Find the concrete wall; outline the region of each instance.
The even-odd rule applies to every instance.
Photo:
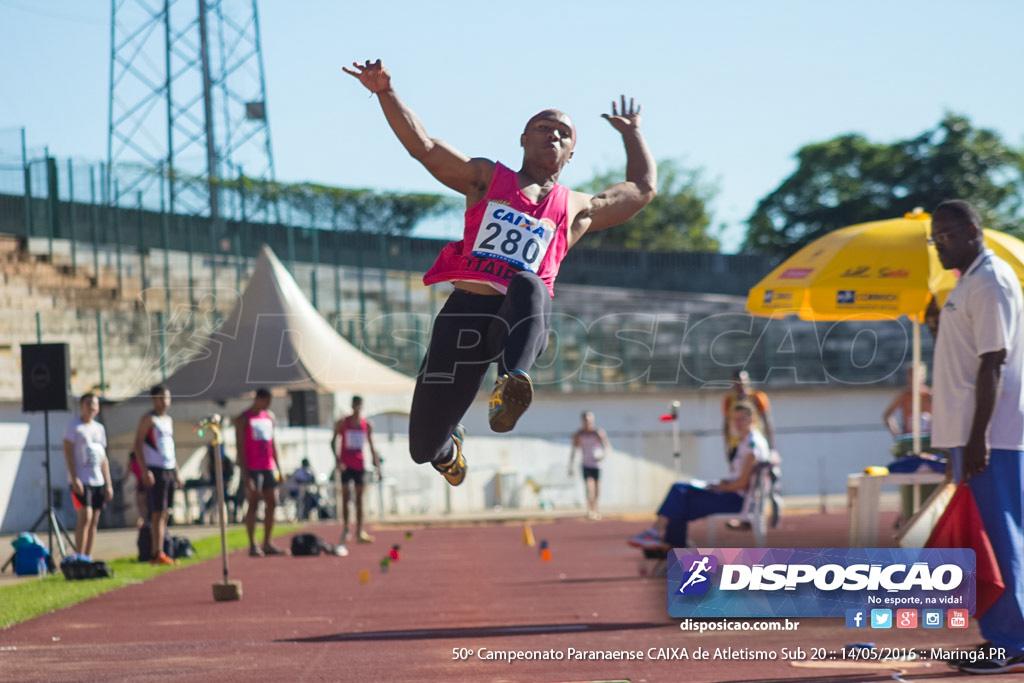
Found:
[[[428,467],[415,465],[408,457],[406,418],[392,415],[376,416],[377,443],[385,460],[385,509],[404,513],[482,510],[497,503],[535,509],[542,505],[563,508],[583,504],[583,489],[578,473],[566,474],[570,440],[582,410],[592,410],[615,448],[603,467],[601,502],[605,510],[653,510],[675,477],[671,424],[658,421],[672,400],[680,400],[681,474],[712,480],[725,474],[720,411],[723,389],[705,389],[678,393],[540,394],[512,435],[494,436],[486,424],[486,397],[482,393],[465,418],[470,475],[465,485],[452,490]],[[890,438],[879,417],[895,391],[890,387],[808,388],[772,391],[778,446],[784,460],[783,488],[786,495],[842,494],[847,474],[890,462]],[[42,416],[21,414],[19,408],[9,404],[0,412],[0,532],[27,530],[45,507]],[[333,467],[328,449],[329,428],[285,428],[279,433],[285,475],[295,470],[303,457],[309,457],[319,472],[328,473]],[[195,418],[217,406],[176,406],[174,412],[183,479],[198,477],[203,445],[190,430]],[[115,478],[123,471],[131,430],[145,407],[141,404],[122,407],[122,416],[108,407]],[[74,518],[67,500],[67,480],[60,443],[70,413],[53,413],[50,422],[53,486],[64,494],[62,520],[73,526]],[[221,411],[234,415],[246,406],[233,404]],[[377,511],[376,491],[368,495],[371,511]],[[529,477],[540,487],[539,493],[526,483]],[[502,481],[502,491],[495,491],[495,475]],[[227,443],[234,443],[229,429]]]

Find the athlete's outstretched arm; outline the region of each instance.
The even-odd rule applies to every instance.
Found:
[[[627,160],[625,182],[619,183],[589,198],[585,206],[576,216],[572,229],[574,242],[586,232],[605,229],[624,222],[637,213],[655,197],[657,192],[657,176],[656,165],[640,131],[641,107],[622,95],[620,108],[612,101],[612,113],[602,115],[623,137]]]
[[[465,195],[478,194],[485,190],[490,181],[494,166],[493,162],[485,159],[471,159],[443,141],[430,137],[416,114],[399,99],[392,86],[390,73],[377,59],[374,63],[367,59],[363,65],[353,61],[354,70],[344,67],[343,71],[358,79],[369,90],[376,95],[390,127],[411,156],[418,160],[435,178],[452,189]]]

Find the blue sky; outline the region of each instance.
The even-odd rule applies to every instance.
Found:
[[[519,164],[518,135],[527,117],[545,107],[567,111],[577,123],[580,146],[561,180],[572,187],[625,161],[619,136],[599,116],[620,93],[634,96],[644,107],[644,130],[654,155],[701,168],[721,189],[712,209],[716,223],[725,223],[724,245],[730,251],[743,239],[744,221],[762,198],[794,169],[793,155],[801,145],[856,131],[880,142],[912,136],[936,124],[946,110],[967,115],[975,125],[995,129],[1011,144],[1024,145],[1024,92],[1019,71],[1024,63],[1024,4],[1013,0],[899,0],[827,1],[620,2],[569,0],[557,3],[397,2],[356,3],[324,0],[260,0],[259,8],[273,149],[278,179],[384,190],[446,192],[393,140],[376,103],[340,67],[353,61],[380,57],[391,70],[398,94],[420,115],[430,134],[446,140],[467,154]],[[7,151],[17,138],[11,130],[26,126],[30,147],[48,146],[55,156],[101,161],[106,153],[111,4],[106,0],[0,0],[0,151]],[[461,228],[453,222],[429,226],[432,233],[453,237]]]

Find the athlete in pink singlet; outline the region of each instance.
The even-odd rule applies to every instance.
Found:
[[[271,543],[277,499],[277,486],[282,477],[279,459],[279,450],[275,436],[275,415],[270,409],[272,398],[271,392],[264,387],[256,391],[252,406],[235,419],[237,462],[240,468],[242,485],[247,501],[247,510],[245,522],[250,544],[250,556],[279,555],[286,553]],[[257,509],[261,496],[265,505],[264,520],[264,534],[262,547],[256,544],[255,535]]]
[[[498,378],[490,397],[489,422],[493,431],[509,432],[532,401],[533,387],[527,372],[546,347],[554,281],[565,253],[588,231],[601,230],[625,222],[643,208],[656,194],[656,167],[640,131],[640,107],[623,97],[604,118],[621,134],[627,152],[626,180],[595,195],[569,190],[556,181],[574,152],[576,127],[565,113],[549,108],[529,118],[520,138],[524,158],[518,171],[486,158],[469,158],[443,141],[429,137],[419,119],[398,97],[381,62],[364,61],[343,69],[376,95],[388,123],[406,150],[443,184],[467,197],[463,239],[447,245],[424,277],[425,284],[451,282],[456,288],[435,320],[428,349],[419,372],[410,413],[410,451],[414,462],[432,464],[453,487],[463,483],[467,468],[462,448],[466,432],[460,423],[479,390],[491,362],[498,363]]]
[[[363,529],[363,502],[366,470],[365,451],[368,445],[375,471],[379,481],[381,460],[373,440],[373,423],[362,415],[363,399],[359,396],[353,396],[351,403],[352,413],[336,422],[331,444],[341,476],[343,529],[341,539],[341,545],[347,544],[351,538],[350,529],[350,504],[354,503],[356,515],[356,540],[361,543],[370,543],[375,539]]]

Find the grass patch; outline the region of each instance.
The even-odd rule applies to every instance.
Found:
[[[0,630],[52,611],[73,605],[92,597],[130,584],[139,583],[166,572],[193,565],[219,557],[220,551],[220,538],[218,533],[192,542],[196,552],[196,557],[182,560],[179,566],[154,566],[147,563],[139,563],[134,556],[116,559],[108,562],[115,575],[111,578],[73,581],[67,581],[60,573],[36,579],[27,579],[0,588]],[[226,535],[228,552],[249,547],[245,528],[237,528],[228,531]],[[301,525],[282,525],[276,527],[273,536],[278,537],[294,533]]]

